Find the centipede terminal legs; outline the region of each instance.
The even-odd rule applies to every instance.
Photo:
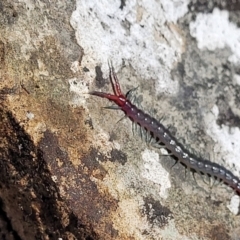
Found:
[[[122,93],[120,85],[117,77],[115,73],[114,68],[111,61],[109,62],[108,63],[109,67],[110,71],[109,70],[109,75],[111,82],[113,90],[115,94],[115,95],[120,96]]]

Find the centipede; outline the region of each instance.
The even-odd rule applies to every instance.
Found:
[[[88,94],[107,99],[112,102],[116,104],[117,109],[122,110],[127,118],[128,117],[134,124],[136,124],[146,131],[155,141],[158,144],[165,147],[170,154],[187,169],[195,173],[202,175],[206,175],[215,179],[231,187],[236,194],[240,196],[240,179],[236,176],[229,170],[223,166],[219,164],[203,158],[199,157],[192,153],[183,146],[170,132],[165,126],[147,113],[140,109],[134,104],[131,101],[127,96],[127,94],[123,94],[116,74],[113,66],[109,63],[109,77],[112,87],[114,94],[96,91],[89,92]]]

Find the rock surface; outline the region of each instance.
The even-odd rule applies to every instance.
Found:
[[[240,121],[239,39],[240,7],[237,1],[177,1],[130,1],[110,2],[100,1],[96,3],[80,1],[73,2],[59,1],[14,1],[7,0],[0,3],[0,167],[0,221],[0,239],[137,239],[224,239],[238,240],[240,235],[239,198],[228,187],[221,184],[212,188],[205,184],[200,176],[185,175],[185,168],[179,164],[174,165],[174,159],[170,156],[163,156],[160,150],[146,144],[137,132],[133,133],[129,119],[118,122],[123,113],[102,109],[109,102],[87,95],[88,90],[112,91],[108,78],[107,60],[111,58],[124,91],[140,86],[135,94],[136,103],[157,118],[163,117],[162,122],[179,141],[198,155],[216,162],[233,171],[236,176],[240,177],[239,155]]]

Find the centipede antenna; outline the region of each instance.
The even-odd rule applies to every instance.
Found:
[[[117,95],[116,88],[115,90],[115,85],[112,73],[113,69],[111,60],[108,60],[109,73],[109,77],[112,87],[114,94]]]
[[[113,71],[114,73],[114,67],[113,69],[112,61],[110,60],[108,60],[109,72],[109,77],[112,87],[114,94],[118,96],[119,95],[116,87],[116,82],[114,78]]]
[[[109,69],[110,69],[109,74],[110,80],[112,84],[113,90],[116,96],[118,96],[122,95],[122,93],[120,85],[116,74],[113,66],[111,60],[109,63],[108,61]]]

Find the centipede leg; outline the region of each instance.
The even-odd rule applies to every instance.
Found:
[[[158,140],[159,141],[152,142],[151,146],[152,144],[152,148],[153,147],[160,149],[164,148],[165,149],[166,149],[165,145],[164,145]]]
[[[138,86],[134,88],[129,90],[126,94],[126,98],[132,102],[133,102],[132,99],[133,96],[132,93],[137,90],[139,86]]]
[[[215,179],[213,177],[209,176],[208,175],[209,179],[209,185],[212,189],[214,187],[215,183]]]
[[[151,133],[149,133],[150,137],[149,136],[149,141],[147,143],[148,146],[150,146],[152,142],[153,138],[154,139]]]
[[[217,186],[222,183],[221,179],[220,179],[216,177],[215,179],[214,177],[215,182],[213,183],[215,184],[216,181],[216,186]]]
[[[209,185],[210,184],[206,182],[204,178],[205,175],[200,172],[196,171],[197,172],[192,172],[193,178],[195,182],[198,186],[200,186],[195,176],[195,173],[197,173],[200,177],[203,183],[207,185],[208,187]]]
[[[139,133],[142,140],[144,139],[142,138],[146,138],[146,133],[145,129],[144,129],[136,123],[134,123],[135,127],[135,130],[133,131],[137,132],[138,130],[138,126],[139,128]]]
[[[194,180],[197,185],[198,185],[195,175],[196,172],[192,172],[192,175]]]
[[[116,110],[120,110],[122,109],[118,106],[112,105],[113,106],[109,106],[101,107],[104,109]]]
[[[164,115],[160,117],[159,122],[163,122],[165,119],[165,115]]]
[[[151,142],[153,138],[151,134],[152,133],[147,132],[146,135],[146,143],[149,148],[151,144]]]
[[[175,159],[174,158],[175,162],[170,168],[172,170],[175,165],[180,161]]]
[[[173,156],[173,154],[171,153],[161,153],[160,156]],[[165,146],[164,148],[163,146],[161,149],[160,147],[160,151],[162,149],[166,150]]]
[[[142,140],[143,138],[143,134],[141,126],[137,123],[133,122],[132,123],[132,132],[134,136],[136,132],[137,134],[139,130],[139,134],[141,138]]]
[[[211,190],[215,185],[216,187],[215,183],[215,179],[211,177],[210,176],[209,181],[210,186]]]
[[[127,116],[125,114],[123,117],[119,119],[116,123],[117,124],[122,121],[122,120],[127,118]]]
[[[145,128],[145,134],[146,132],[145,137],[145,141],[148,145],[149,137],[148,139],[149,134],[147,130]]]
[[[189,178],[189,173],[191,170],[187,167],[185,167],[185,179],[188,180]]]
[[[143,139],[143,132],[141,127],[139,128],[140,134],[141,139]]]
[[[132,122],[132,133],[134,137],[135,129],[135,124],[137,123]]]
[[[221,179],[220,179],[216,177],[214,177],[213,180],[212,188],[213,186],[217,186],[222,183]]]
[[[204,183],[208,186],[210,186],[210,178],[211,177],[207,176],[208,178],[208,182],[205,181],[204,177],[206,177],[205,173],[203,176],[203,174],[199,175],[201,176],[203,183]]]

